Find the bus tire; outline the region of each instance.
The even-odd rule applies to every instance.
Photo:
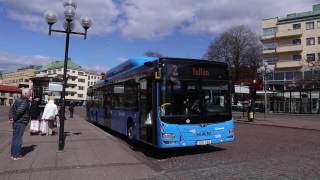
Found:
[[[130,119],[129,118],[127,125],[127,138],[128,142],[132,149],[133,148],[134,148],[136,143],[134,137],[133,121]]]

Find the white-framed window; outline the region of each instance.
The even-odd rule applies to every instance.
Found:
[[[85,79],[80,79],[79,77],[78,82],[85,82]]]
[[[314,45],[315,45],[315,38],[313,37],[311,38],[307,38],[306,40],[306,44],[307,46]]]
[[[306,22],[306,30],[309,30],[314,29],[314,22]]]
[[[80,98],[83,98],[83,94],[78,94],[79,99]]]
[[[320,29],[320,21],[317,21],[317,28]]]
[[[313,54],[307,54],[307,61],[311,62],[309,61],[315,61],[315,53],[311,53]]]
[[[297,24],[293,24],[293,30],[297,29],[301,29],[301,24],[299,23],[295,23]]]

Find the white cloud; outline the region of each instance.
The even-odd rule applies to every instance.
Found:
[[[9,18],[18,21],[23,24],[25,28],[35,31],[39,31],[47,33],[48,29],[48,25],[46,23],[44,18],[44,14],[47,10],[51,10],[56,12],[58,16],[58,23],[52,27],[58,29],[63,27],[63,12],[62,1],[42,0],[28,0],[28,3],[24,0],[4,0],[4,3],[7,7],[6,11]],[[89,29],[90,34],[103,34],[111,32],[115,30],[113,24],[117,17],[119,13],[117,9],[115,4],[110,0],[77,0],[78,7],[76,10],[76,17],[79,22],[75,22],[77,32],[78,31],[83,31],[80,24],[80,17],[84,16],[88,16],[92,18],[93,24],[92,28]]]
[[[122,57],[118,57],[117,60],[117,62],[121,63],[127,60],[128,60],[128,58]]]
[[[22,67],[30,65],[44,65],[49,63],[53,61],[58,59],[59,58],[43,56],[39,55],[29,56],[21,56],[13,53],[5,52],[1,52],[0,50],[0,70],[13,70]]]
[[[92,71],[95,71],[99,73],[105,72],[104,73],[109,69],[111,68],[106,66],[107,65],[97,64],[88,64],[80,66],[84,69]]]
[[[234,25],[246,24],[257,31],[261,31],[261,19],[279,16],[284,16],[289,13],[307,11],[311,10],[313,4],[319,3],[317,0],[266,0],[262,1],[256,0],[243,0],[239,1],[231,0],[165,0],[158,1],[148,0],[86,0],[77,0],[78,5],[77,12],[79,17],[85,15],[91,16],[93,20],[93,27],[89,31],[90,34],[103,35],[113,32],[119,32],[124,36],[130,38],[136,38],[149,39],[165,37],[176,32],[183,33],[189,33],[197,35],[202,34],[208,34],[210,35],[218,33]],[[43,13],[49,9],[55,10],[60,16],[60,24],[55,25],[55,27],[61,26],[62,15],[63,15],[62,1],[42,0],[28,0],[28,4],[23,0],[0,0],[0,2],[6,5],[5,11],[8,17],[12,19],[20,22],[29,29],[36,31],[41,31],[47,33],[48,28],[43,18]],[[77,30],[81,30],[80,25],[77,23]]]

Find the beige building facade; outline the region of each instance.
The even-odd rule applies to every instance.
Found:
[[[81,104],[86,100],[87,96],[87,91],[88,87],[94,85],[97,81],[101,79],[101,75],[97,72],[89,71],[83,69],[79,66],[74,63],[73,63],[70,59],[68,63],[67,76],[67,80],[66,95],[65,97],[68,103],[72,101],[76,103]],[[42,68],[41,73],[42,76],[52,77],[56,78],[63,79],[63,61],[56,61]],[[60,93],[49,93],[50,97],[48,98],[59,99],[60,97]]]
[[[30,67],[21,68],[14,72],[12,72],[4,73],[2,76],[2,80],[1,84],[4,85],[29,88],[29,82],[30,78],[34,77],[36,73],[36,67],[34,66],[28,66]]]
[[[313,11],[292,13],[285,16],[266,19],[262,21],[262,26],[263,32],[261,40],[263,44],[263,59],[264,63],[268,64],[268,68],[271,72],[267,73],[266,78],[266,89],[275,92],[270,99],[269,110],[277,112],[313,113],[320,113],[320,53],[320,4],[311,6]]]

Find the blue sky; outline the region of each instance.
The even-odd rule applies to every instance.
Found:
[[[236,1],[228,0],[165,0],[160,1],[140,0],[90,0],[77,0],[76,31],[82,31],[79,21],[81,16],[90,16],[93,21],[93,27],[89,29],[87,41],[80,36],[72,36],[70,43],[70,49],[69,56],[78,64],[86,68],[102,71],[109,69],[129,57],[141,55],[148,50],[155,51],[167,56],[194,58],[201,58],[205,53],[210,42],[220,33],[234,25],[249,25],[255,32],[260,33],[261,19],[277,16],[283,16],[288,13],[312,10],[312,5],[317,3],[313,0],[267,0],[263,1],[249,0]],[[0,35],[0,70],[10,70],[30,64],[41,65],[64,58],[65,39],[64,35],[54,33],[50,38],[47,33],[48,27],[43,17],[44,12],[51,9],[57,12],[59,18],[57,23],[53,27],[60,30],[63,12],[62,1],[42,0],[0,0],[0,20],[1,24]]]

